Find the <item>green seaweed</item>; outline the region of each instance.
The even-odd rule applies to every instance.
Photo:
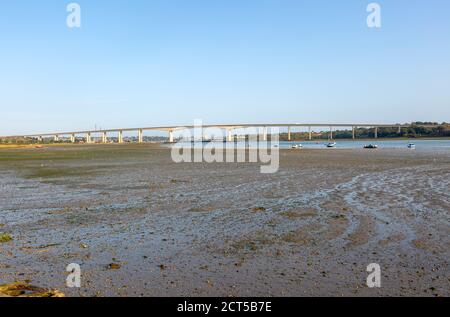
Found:
[[[77,168],[61,167],[59,168],[39,168],[30,172],[25,176],[28,178],[54,178],[71,177],[91,175],[95,172],[90,168]]]

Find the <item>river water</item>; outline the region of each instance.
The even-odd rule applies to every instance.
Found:
[[[314,141],[279,141],[279,149],[290,149],[295,145],[302,145],[303,149],[323,149],[327,150],[342,149],[361,149],[370,144],[378,145],[379,149],[408,149],[409,144],[415,144],[415,149],[422,151],[450,151],[450,140],[413,140],[415,139],[389,140],[374,139],[372,140],[333,140],[337,143],[335,148],[328,148],[327,145],[331,142],[326,140]],[[218,148],[223,147],[240,148],[251,147],[253,148],[266,146],[264,142],[259,143],[259,145],[255,142],[247,142],[243,141],[226,143],[218,141],[212,141],[214,142],[207,143],[197,142],[193,143],[195,148],[208,147],[206,146]],[[191,146],[192,142],[178,142],[175,146],[180,147],[184,147]]]

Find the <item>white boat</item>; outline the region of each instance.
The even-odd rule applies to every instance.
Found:
[[[337,144],[336,142],[333,142],[329,143],[325,146],[328,148],[334,148],[338,145]]]
[[[378,149],[378,145],[372,144],[368,144],[370,145],[365,145],[364,148],[367,149]]]
[[[292,149],[298,149],[303,148],[303,145],[301,144],[297,144],[299,145],[294,145],[293,144]]]
[[[416,147],[417,146],[413,143],[409,143],[411,144],[408,144],[408,148],[411,149],[415,149]]]

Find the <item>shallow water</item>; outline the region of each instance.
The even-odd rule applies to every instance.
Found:
[[[408,144],[412,143],[416,145],[416,150],[423,151],[434,151],[439,150],[444,151],[448,150],[450,154],[450,140],[418,140],[414,139],[406,140],[390,140],[375,139],[371,140],[366,140],[362,141],[358,140],[352,141],[348,140],[342,141],[338,140],[334,140],[337,144],[335,148],[327,148],[328,141],[279,141],[279,149],[291,149],[293,145],[302,145],[304,149],[322,149],[326,150],[341,149],[362,149],[365,145],[374,144],[378,145],[380,149],[408,149]],[[262,142],[259,143],[255,142],[246,142],[242,141],[238,142],[226,142],[228,143],[214,141],[210,143],[193,142],[195,143],[187,142],[180,142],[173,146],[184,147],[193,145],[194,148],[200,148],[208,146],[221,147],[226,147],[245,148],[250,147],[254,148],[267,146],[267,144]]]
[[[344,141],[334,140],[337,144],[336,148],[347,149],[360,149],[367,145],[371,144],[375,144],[384,149],[404,149],[408,148],[408,144],[412,143],[416,145],[416,150],[421,150],[432,151],[438,149],[448,149],[450,152],[450,140],[413,140],[415,139],[407,140],[388,140],[372,139],[374,140],[354,141]],[[301,144],[307,149],[326,149],[326,145],[330,142],[305,141],[307,142],[280,142],[281,148],[290,148],[294,144]]]

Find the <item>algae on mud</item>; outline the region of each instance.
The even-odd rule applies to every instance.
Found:
[[[13,238],[10,234],[6,233],[0,232],[0,243],[4,243],[9,242],[13,240]]]
[[[0,296],[13,297],[66,297],[63,293],[57,290],[49,290],[31,285],[26,281],[22,282],[17,282],[10,284],[0,285]]]

